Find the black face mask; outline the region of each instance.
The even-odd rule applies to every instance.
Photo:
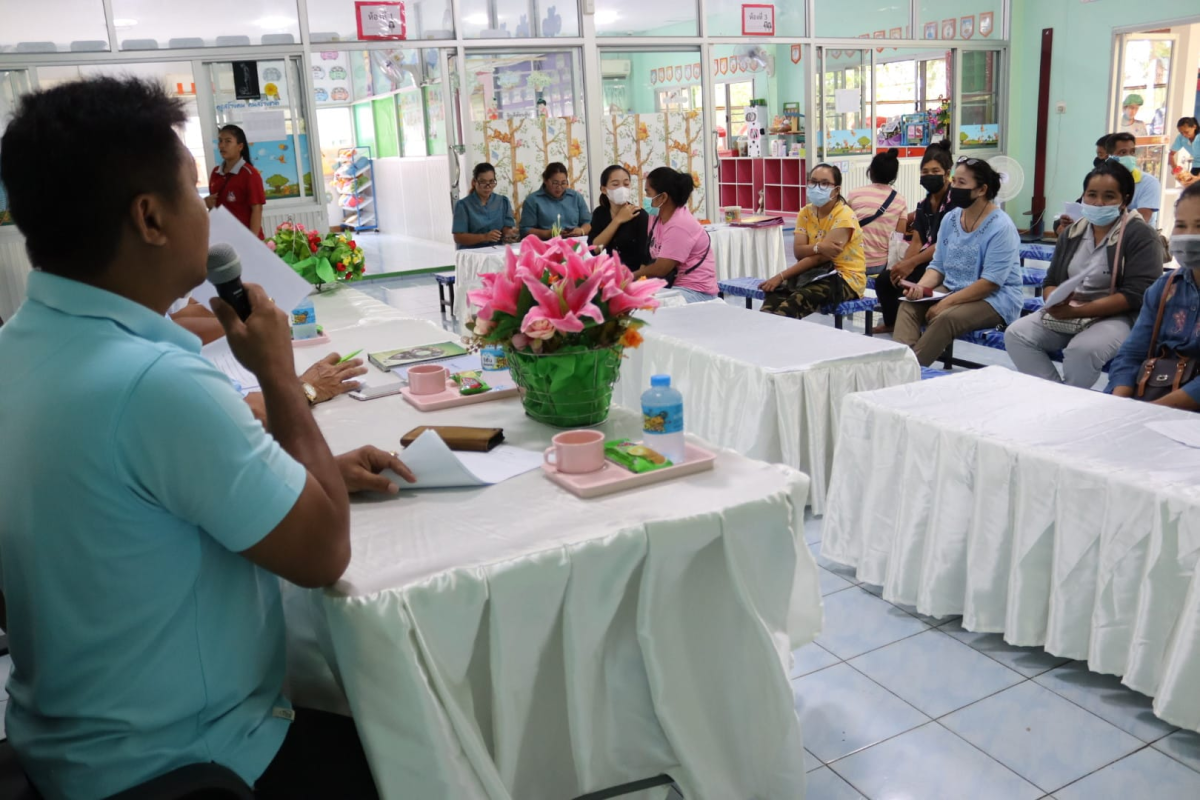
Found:
[[[920,185],[930,194],[936,194],[944,188],[945,182],[944,176],[940,175],[924,175],[920,177]]]
[[[948,198],[950,208],[966,208],[972,205],[976,201],[972,194],[972,189],[956,187],[951,187]]]
[[[1107,158],[1102,158],[1097,157],[1093,161],[1094,168],[1097,168],[1106,163]]]

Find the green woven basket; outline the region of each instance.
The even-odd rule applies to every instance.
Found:
[[[614,385],[619,377],[623,345],[599,349],[568,348],[551,354],[541,354],[505,349],[513,381],[523,389],[523,403],[527,415],[536,420],[557,427],[570,428],[590,426],[603,422],[608,416]]]

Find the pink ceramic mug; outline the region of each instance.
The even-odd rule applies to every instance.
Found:
[[[584,474],[598,471],[604,467],[604,435],[601,431],[583,430],[576,430],[560,433],[552,438],[553,445],[545,451],[544,460],[559,472],[569,474]]]
[[[418,365],[408,369],[408,379],[410,392],[415,395],[429,395],[441,393],[446,390],[449,374],[446,367],[437,365]]]

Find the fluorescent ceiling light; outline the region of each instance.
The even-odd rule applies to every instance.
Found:
[[[621,17],[618,11],[610,9],[604,9],[596,12],[594,16],[596,24],[601,25],[606,25],[614,23]]]
[[[125,18],[118,18],[114,20],[114,27],[119,28],[126,28],[136,26],[139,22],[135,19]]]
[[[473,25],[487,26],[489,23],[489,19],[486,13],[479,13],[466,16],[463,20],[467,23]]]

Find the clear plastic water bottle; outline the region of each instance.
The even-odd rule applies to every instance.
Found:
[[[671,387],[671,381],[669,375],[656,375],[651,377],[651,388],[642,394],[644,445],[658,452],[675,464],[682,464],[685,460],[685,448],[683,398],[679,391]]]

